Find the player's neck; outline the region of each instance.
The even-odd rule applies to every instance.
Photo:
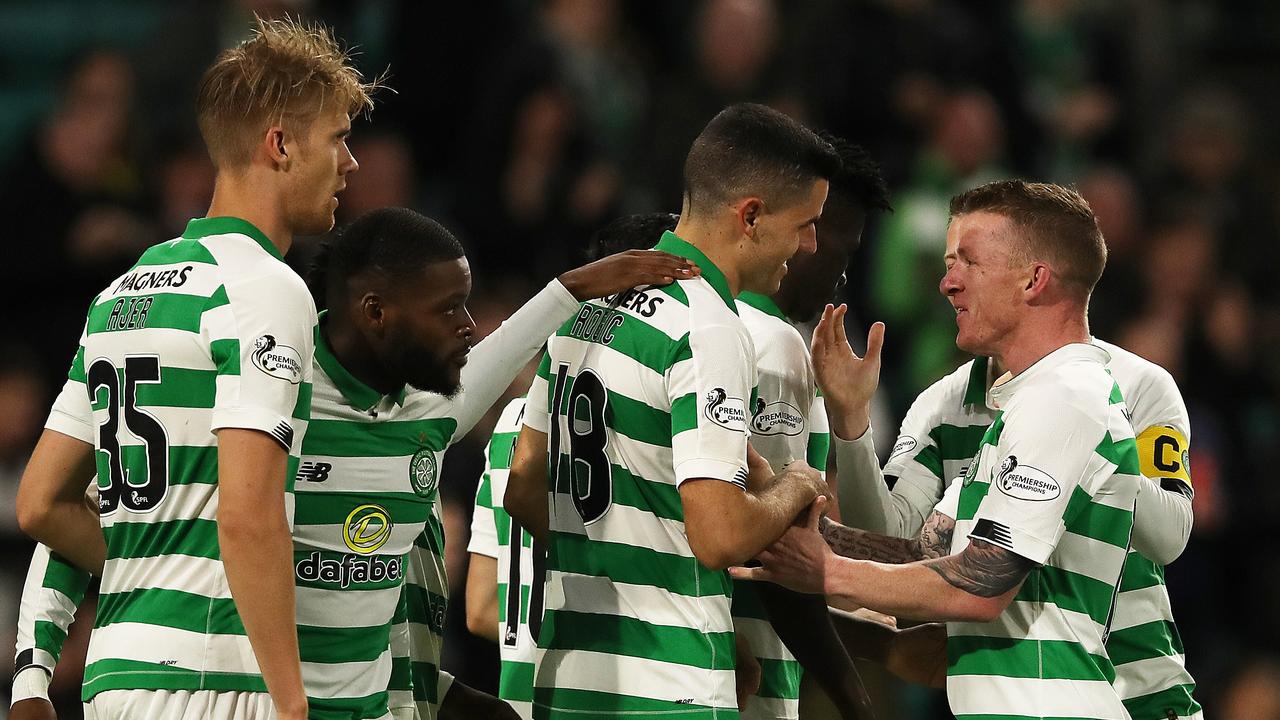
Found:
[[[1089,342],[1090,336],[1084,316],[1077,317],[1073,315],[1069,317],[1047,316],[1031,318],[1021,324],[1011,332],[994,355],[999,366],[1016,376],[1049,354],[1068,344]]]
[[[707,257],[725,277],[730,289],[730,293],[736,298],[740,292],[741,286],[739,263],[736,240],[712,224],[689,218],[687,211],[681,218],[673,232],[681,239],[698,249]]]
[[[215,188],[207,217],[235,217],[249,222],[266,235],[283,256],[287,254],[292,244],[293,237],[290,229],[286,226],[276,194],[252,181],[251,171],[234,176],[219,173],[215,182]]]
[[[320,330],[333,356],[344,369],[366,386],[384,395],[394,392],[404,386],[403,382],[397,383],[387,377],[376,357],[359,331],[355,328],[341,322],[334,322],[335,318],[330,314],[322,324]]]

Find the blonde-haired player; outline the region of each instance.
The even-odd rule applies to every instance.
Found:
[[[324,233],[333,226],[336,197],[358,165],[346,145],[352,115],[370,109],[373,84],[364,82],[328,29],[288,20],[258,20],[251,38],[221,54],[202,78],[198,96],[198,124],[218,174],[208,217],[192,220],[180,238],[154,246],[94,300],[71,371],[22,480],[17,509],[22,528],[71,562],[102,576],[99,610],[87,660],[83,698],[88,718],[306,718],[295,622],[289,487],[309,415],[315,307],[302,281],[282,260],[296,234]],[[85,504],[85,484],[98,471],[99,507]]]

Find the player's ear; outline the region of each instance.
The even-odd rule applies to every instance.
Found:
[[[739,200],[736,209],[736,213],[739,223],[739,227],[742,234],[754,237],[758,221],[764,212],[764,203],[759,197],[748,197]]]
[[[290,159],[287,149],[284,129],[278,125],[273,125],[267,129],[262,139],[262,148],[273,164],[283,170],[288,170]]]
[[[364,324],[373,328],[381,329],[384,325],[385,321],[385,310],[381,297],[375,293],[366,293],[360,300],[359,306],[360,314],[360,318]]]
[[[1047,264],[1040,262],[1036,262],[1030,266],[1028,275],[1026,277],[1024,291],[1034,296],[1039,296],[1045,291],[1050,281],[1054,274],[1051,268]]]

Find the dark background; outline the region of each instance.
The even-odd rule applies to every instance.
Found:
[[[953,2],[945,0],[589,0],[208,2],[8,0],[0,5],[0,216],[4,223],[3,304],[11,321],[0,336],[0,633],[10,643],[31,544],[18,530],[12,507],[19,476],[76,344],[88,301],[147,245],[179,235],[187,219],[206,212],[213,174],[194,127],[193,100],[198,75],[219,50],[245,37],[252,13],[300,13],[334,26],[368,76],[391,72],[372,119],[357,121],[351,146],[361,166],[342,198],[340,222],[374,207],[406,204],[441,220],[462,238],[478,278],[471,309],[486,333],[555,274],[577,263],[587,234],[620,213],[679,209],[680,166],[691,139],[715,112],[734,100],[762,101],[863,145],[884,165],[897,211],[869,227],[846,289],[860,333],[871,319],[888,322],[887,358],[877,417],[878,441],[892,443],[898,419],[916,393],[958,364],[951,307],[937,294],[949,196],[984,181],[1011,176],[1076,185],[1095,207],[1110,247],[1110,262],[1091,309],[1094,332],[1168,368],[1192,411],[1196,525],[1188,550],[1168,571],[1169,592],[1207,714],[1226,720],[1280,719],[1280,620],[1280,564],[1271,545],[1280,527],[1277,382],[1280,376],[1280,289],[1277,272],[1280,5],[1259,0]],[[481,688],[495,683],[496,650],[467,635],[462,615],[467,525],[484,442],[497,412],[449,455],[443,483],[454,594],[445,667]],[[940,695],[871,678],[887,719],[947,718]],[[75,717],[85,622],[81,622],[54,683],[65,717]],[[302,270],[317,239],[303,239],[290,258]]]

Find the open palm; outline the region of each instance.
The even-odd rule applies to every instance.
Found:
[[[854,353],[847,339],[844,323],[847,307],[843,304],[836,308],[828,303],[814,332],[811,349],[817,384],[824,395],[832,430],[842,439],[853,440],[861,436],[869,426],[869,406],[878,384],[885,327],[881,322],[874,323],[868,332],[866,356],[860,357]]]

